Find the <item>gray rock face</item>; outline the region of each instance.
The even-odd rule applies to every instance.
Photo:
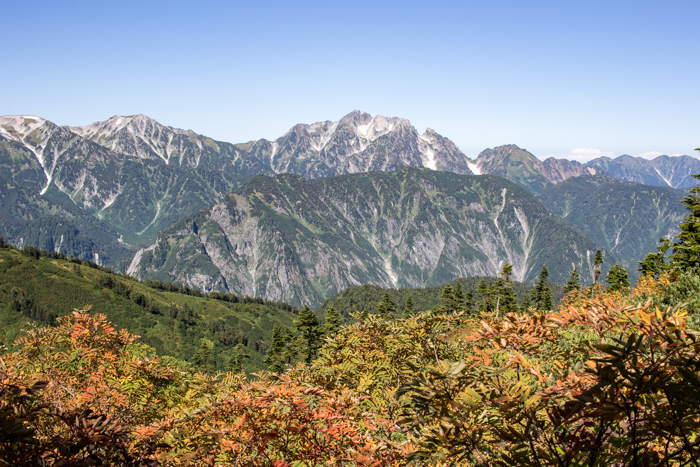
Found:
[[[532,282],[545,264],[554,280],[565,280],[574,264],[582,271],[589,271],[588,256],[596,247],[586,236],[554,217],[528,192],[498,177],[477,177],[409,168],[390,173],[374,172],[311,180],[292,175],[280,175],[274,178],[256,177],[221,203],[162,232],[153,246],[136,256],[129,271],[141,278],[181,282],[207,290],[223,290],[313,306],[349,286],[367,283],[390,287],[409,287],[437,285],[458,277],[496,274],[505,262],[513,264],[515,279]]]

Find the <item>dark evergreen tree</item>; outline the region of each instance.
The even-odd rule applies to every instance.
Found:
[[[413,300],[411,296],[409,296],[406,300],[404,308],[403,313],[405,317],[409,317],[413,314],[414,310],[414,304]]]
[[[194,356],[192,360],[195,366],[197,366],[200,371],[207,371],[211,370],[211,360],[213,349],[213,342],[206,339],[201,339],[200,346]]]
[[[282,360],[287,364],[291,365],[295,361],[297,356],[296,345],[296,341],[294,335],[290,329],[286,328],[285,330],[283,342]]]
[[[483,312],[489,313],[495,311],[496,301],[494,297],[495,294],[493,284],[491,281],[487,281],[483,279],[478,283],[477,292],[479,297],[480,307]]]
[[[281,330],[278,326],[274,326],[271,342],[266,355],[265,364],[270,372],[276,373],[278,374],[282,372],[284,368],[284,359],[283,355],[284,347],[284,341]]]
[[[313,311],[306,305],[299,313],[299,319],[294,323],[299,334],[297,341],[298,353],[302,361],[308,364],[316,357],[318,350],[321,346],[322,330],[318,319]]]
[[[627,270],[619,265],[619,262],[616,262],[611,268],[606,278],[606,282],[610,283],[610,289],[616,291],[622,291],[629,288],[630,284],[628,277]]]
[[[487,287],[485,279],[481,279],[479,283],[478,282],[477,291],[478,297],[480,304],[480,309],[483,311],[487,310],[486,309],[486,305]]]
[[[672,245],[673,251],[671,255],[671,265],[673,269],[682,271],[700,268],[700,184],[691,189],[689,193],[682,202],[689,211],[683,222],[679,225],[681,232],[675,236],[676,240]],[[696,180],[700,181],[700,174],[693,175]]]
[[[454,290],[450,284],[447,284],[443,289],[440,298],[441,303],[440,308],[444,311],[451,311],[455,309],[455,301]]]
[[[454,311],[463,309],[464,303],[464,295],[461,288],[461,286],[458,282],[453,288],[449,283],[443,289],[440,298],[440,310],[447,313],[453,313]]]
[[[458,281],[455,286],[453,290],[455,290],[453,294],[454,298],[455,309],[462,309],[464,306],[464,300],[465,300],[461,285]]]
[[[574,290],[580,290],[580,283],[579,281],[580,277],[576,267],[574,267],[564,289],[564,293],[568,293]]]
[[[639,266],[638,271],[643,275],[649,275],[656,278],[664,271],[668,269],[669,265],[666,260],[667,253],[671,246],[671,240],[667,238],[660,238],[657,248],[657,252],[651,252],[646,255],[643,261],[639,261]]]
[[[517,306],[515,298],[515,294],[513,291],[513,284],[511,279],[512,271],[512,265],[506,264],[502,267],[502,271],[496,281],[495,290],[497,295],[496,300],[496,312],[510,313],[517,310]]]
[[[244,360],[250,359],[250,355],[244,345],[239,343],[234,347],[232,356],[229,360],[227,367],[227,371],[238,373],[244,371]],[[274,330],[273,332],[273,339],[274,337]]]
[[[339,313],[336,311],[333,305],[330,305],[326,312],[325,323],[325,334],[328,336],[332,336],[336,334],[340,328],[341,324],[340,317]]]
[[[377,310],[380,314],[385,315],[391,315],[397,311],[397,306],[395,302],[391,298],[388,293],[385,293],[382,299],[377,306]]]
[[[473,314],[475,310],[475,301],[474,294],[472,291],[468,291],[465,296],[464,304],[464,308],[469,314]]]
[[[604,262],[603,257],[601,250],[597,250],[595,255],[594,264],[594,284],[598,284],[599,282],[599,277],[601,273],[601,266]]]
[[[535,308],[542,311],[551,310],[552,306],[551,292],[547,281],[548,277],[548,272],[546,266],[543,266],[538,279],[532,291],[532,298]]]
[[[530,292],[526,292],[524,296],[523,301],[521,304],[520,309],[521,313],[529,313],[532,305],[531,300],[531,296]]]

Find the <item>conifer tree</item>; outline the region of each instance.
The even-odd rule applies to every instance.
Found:
[[[671,266],[677,270],[686,270],[700,267],[700,184],[691,189],[689,193],[682,202],[690,212],[688,214],[680,225],[681,232],[675,236],[677,240],[672,244],[673,252],[671,255]],[[696,174],[691,176],[700,182],[700,174]]]
[[[201,339],[200,346],[198,350],[193,357],[192,362],[202,371],[206,371],[211,369],[210,362],[212,354],[213,348],[213,343],[207,339]]]
[[[531,294],[528,292],[526,292],[522,302],[520,308],[521,313],[529,313],[531,305]]]
[[[486,310],[486,297],[487,289],[485,279],[482,278],[478,284],[477,287],[477,292],[480,304],[480,309],[484,311]]]
[[[669,268],[669,265],[666,261],[666,256],[668,251],[671,247],[671,240],[667,238],[660,238],[657,248],[657,252],[651,252],[646,255],[643,261],[639,261],[639,266],[638,271],[643,275],[648,275],[657,278],[661,273]]]
[[[390,315],[397,311],[397,306],[395,302],[391,298],[388,293],[385,293],[382,300],[377,306],[377,310],[380,314],[385,315]]]
[[[574,290],[580,290],[580,283],[579,281],[580,277],[576,267],[574,267],[564,289],[564,293],[568,293]]]
[[[606,282],[610,283],[610,289],[616,291],[622,291],[629,288],[630,284],[626,268],[620,266],[619,262],[616,262],[611,268],[606,278]]]
[[[337,333],[341,326],[340,315],[331,304],[326,312],[325,323],[325,333],[327,336],[331,336]]]
[[[444,310],[454,310],[454,290],[450,284],[448,284],[443,288],[440,299],[441,304],[440,307]]]
[[[481,310],[487,313],[494,311],[496,303],[494,296],[495,293],[493,283],[484,279],[482,279],[479,283],[477,288],[477,292],[479,297],[480,306]]]
[[[289,328],[285,328],[283,349],[281,356],[283,361],[287,364],[291,365],[297,356],[296,347],[296,341],[294,336],[292,332]]]
[[[539,310],[550,310],[552,307],[551,292],[547,282],[548,276],[548,272],[546,266],[543,266],[538,279],[532,291],[533,297],[534,307]]]
[[[243,363],[245,359],[250,359],[250,355],[244,345],[240,343],[237,344],[233,350],[233,356],[229,360],[227,367],[227,371],[236,372],[243,372]]]
[[[299,356],[306,364],[310,363],[316,356],[318,350],[321,346],[322,329],[320,328],[320,324],[314,312],[307,305],[299,313],[299,319],[294,323],[299,334],[297,342]]]
[[[284,341],[281,330],[278,326],[274,326],[271,342],[264,362],[270,372],[281,374],[284,368],[284,361],[282,355],[284,348]]]
[[[601,266],[604,262],[601,250],[597,250],[595,255],[594,264],[594,285],[599,283],[599,277],[601,273]]]
[[[496,282],[496,291],[497,297],[496,310],[498,314],[501,310],[504,313],[516,312],[517,306],[512,286],[513,286],[511,278],[512,272],[512,265],[506,263],[502,268],[502,270]]]
[[[403,313],[405,317],[410,317],[413,313],[414,308],[414,304],[413,300],[411,296],[409,296],[406,300]]]
[[[464,300],[465,300],[461,285],[458,281],[454,288],[454,294],[453,292],[455,309],[462,309],[464,306]]]
[[[464,307],[464,308],[469,314],[473,314],[474,313],[475,303],[474,293],[472,291],[468,291],[465,296]]]

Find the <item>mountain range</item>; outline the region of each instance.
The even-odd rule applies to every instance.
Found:
[[[222,202],[163,231],[154,244],[138,252],[128,270],[129,275],[171,282],[184,282],[206,291],[237,291],[249,295],[258,295],[295,304],[317,304],[350,286],[368,283],[394,288],[435,286],[459,277],[498,274],[503,264],[512,264],[514,280],[532,283],[545,264],[555,281],[565,281],[574,265],[587,277],[591,275],[591,263],[596,246],[588,237],[551,214],[532,194],[512,183],[495,176],[469,176],[418,168],[407,168],[392,172],[372,172],[307,180],[298,175],[284,174],[275,177],[257,176]]]
[[[508,261],[508,247],[499,253],[485,250],[487,244],[475,239],[477,255],[468,255],[448,273],[436,263],[409,274],[409,260],[386,249],[400,237],[388,237],[381,231],[367,233],[382,223],[358,206],[356,222],[368,222],[365,226],[332,224],[337,208],[355,185],[368,188],[367,192],[352,194],[363,202],[377,206],[388,201],[404,206],[405,187],[398,182],[371,178],[368,172],[391,172],[411,167],[421,167],[460,175],[491,174],[507,179],[539,196],[548,209],[574,226],[586,239],[586,247],[619,252],[631,266],[659,236],[670,236],[682,207],[673,207],[672,199],[682,197],[682,192],[668,188],[651,192],[641,184],[610,184],[607,203],[619,196],[637,200],[630,211],[618,202],[612,215],[617,221],[602,232],[592,230],[585,220],[606,207],[603,198],[591,196],[601,190],[583,190],[579,184],[565,181],[604,175],[648,184],[677,188],[693,186],[689,174],[700,172],[700,160],[690,157],[660,157],[651,161],[625,156],[612,160],[603,157],[585,164],[552,157],[542,162],[529,152],[512,144],[485,150],[474,160],[467,158],[453,142],[430,129],[421,134],[406,119],[379,117],[356,111],[339,120],[297,125],[275,141],[261,140],[238,144],[217,141],[192,131],[167,127],[143,115],[118,116],[83,127],[60,126],[35,116],[0,116],[0,233],[14,245],[31,245],[85,258],[145,277],[151,275],[184,281],[202,287],[281,297],[317,303],[333,290],[365,280],[380,285],[433,285],[467,273],[496,274],[498,261]],[[350,232],[389,242],[352,247],[357,259],[379,254],[364,276],[338,270],[330,288],[314,279],[297,283],[295,293],[266,283],[261,275],[230,272],[241,268],[242,262],[258,264],[254,258],[238,258],[235,267],[204,266],[187,271],[187,259],[175,264],[163,243],[179,225],[200,225],[193,221],[211,215],[213,209],[244,215],[262,225],[273,220],[291,228],[298,243],[288,249],[299,254],[302,239],[317,241],[305,247],[312,256],[328,247],[318,242],[316,229],[329,229],[338,237]],[[295,191],[296,201],[331,214],[322,223],[266,199],[265,210],[252,192],[275,186],[273,193]],[[436,179],[436,195],[413,190],[409,193],[432,201],[417,205],[420,209],[435,210],[435,196],[447,198],[456,196]],[[462,229],[474,220],[468,216],[440,219],[426,215],[433,228]],[[482,200],[483,215],[494,220],[498,189],[514,193],[516,188],[505,184]],[[296,174],[308,180],[344,176],[330,179],[350,191],[335,193],[326,181],[306,186],[302,180],[276,175]],[[529,219],[544,219],[536,198],[528,198],[521,210]],[[526,261],[518,266],[522,280],[530,280],[538,262]],[[649,213],[655,209],[654,228],[643,228],[639,212]],[[395,283],[384,265],[387,261],[403,265]],[[633,238],[643,232],[633,251],[622,251],[623,238]],[[145,262],[156,251],[166,251],[167,263]],[[338,199],[338,203],[314,199],[313,190]],[[399,176],[411,180],[425,176],[423,172],[407,172]],[[523,254],[523,246],[509,252],[513,259]],[[372,191],[375,183],[384,184],[386,193]],[[472,177],[459,182],[474,191]],[[394,211],[394,223],[400,220],[401,211]],[[408,223],[400,226],[418,234]],[[217,278],[200,279],[205,272]],[[297,266],[310,267],[304,259]]]

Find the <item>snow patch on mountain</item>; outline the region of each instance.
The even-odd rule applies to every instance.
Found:
[[[673,186],[672,182],[665,177],[656,167],[653,167],[654,169],[657,173],[668,185],[668,186],[673,187]]]
[[[427,161],[424,161],[424,166],[433,170],[437,170],[437,164],[435,156],[435,152],[432,148],[428,147],[425,153]]]
[[[476,175],[480,175],[482,174],[481,171],[476,163],[473,163],[469,161],[467,161],[467,165],[470,170]]]
[[[335,133],[338,126],[339,122],[318,122],[307,126],[307,131],[310,136],[309,144],[314,150],[319,152],[324,149]]]
[[[371,142],[382,136],[387,134],[394,130],[394,126],[402,120],[398,118],[387,118],[381,115],[377,115],[376,117],[371,119],[368,123],[356,126],[356,134],[361,138]]]
[[[358,134],[363,137],[366,138],[368,137],[368,133],[370,125],[371,124],[365,124],[357,127]]]

